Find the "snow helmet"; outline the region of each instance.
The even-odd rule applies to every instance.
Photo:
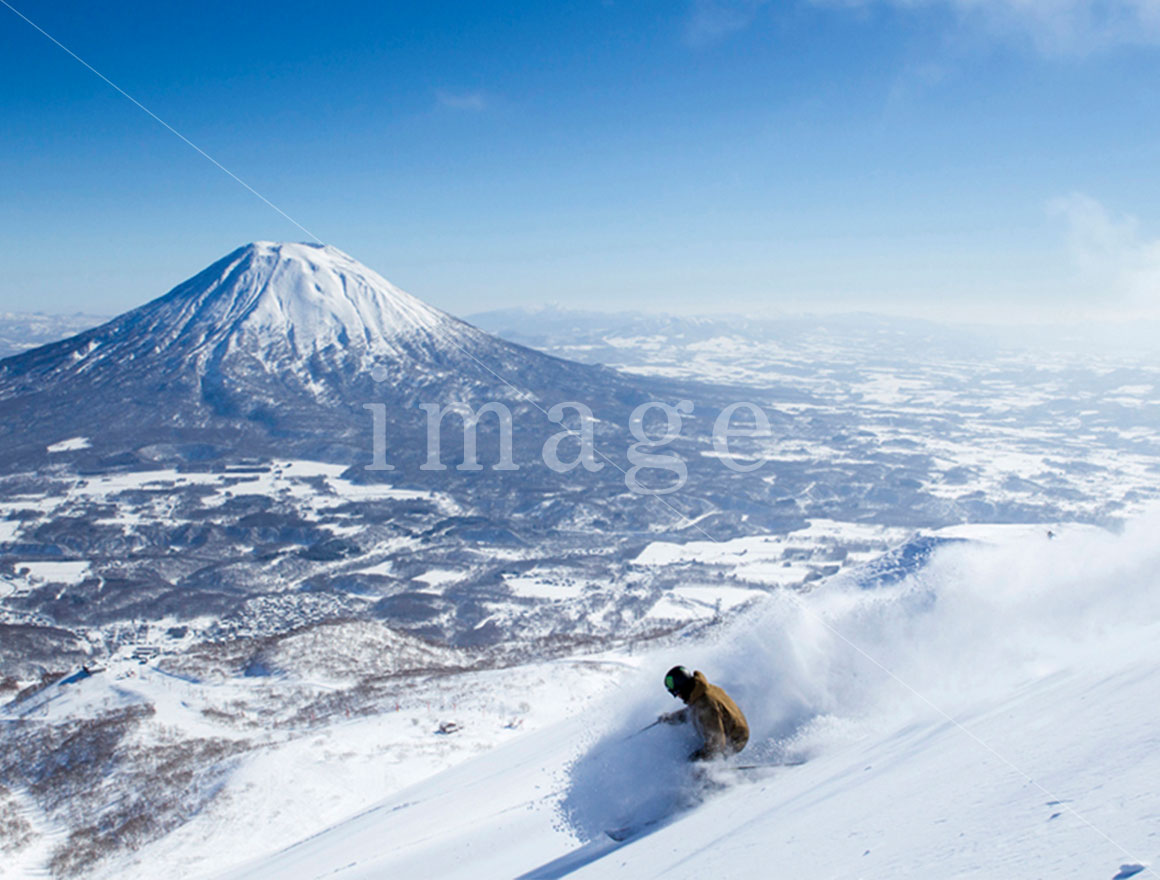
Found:
[[[667,672],[664,680],[665,686],[669,693],[675,697],[679,697],[687,693],[691,689],[693,681],[693,677],[685,667],[679,665],[673,667]]]

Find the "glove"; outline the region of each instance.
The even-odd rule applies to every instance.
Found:
[[[686,718],[686,710],[679,710],[674,712],[662,714],[658,719],[661,723],[674,725],[685,722]]]

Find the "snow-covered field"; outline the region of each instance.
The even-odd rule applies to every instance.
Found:
[[[472,704],[458,707],[465,731],[445,736],[444,772],[413,780],[399,766],[438,767],[406,748],[390,717],[350,722],[259,756],[230,778],[230,794],[175,834],[112,867],[116,876],[155,876],[166,865],[187,865],[188,875],[246,878],[385,877],[924,877],[1149,877],[1160,862],[1160,725],[1160,553],[1154,539],[1160,515],[1134,519],[1120,534],[1079,527],[1063,528],[1050,540],[1041,529],[958,529],[969,541],[940,545],[923,568],[895,583],[869,589],[853,575],[833,578],[808,593],[780,591],[708,640],[678,640],[659,652],[480,674],[461,700],[483,703],[519,692],[527,702],[527,726],[512,728],[474,718]],[[754,731],[743,761],[806,760],[806,764],[753,771],[717,766],[699,780],[682,759],[690,744],[682,728],[660,727],[633,735],[672,704],[658,680],[674,661],[699,668],[735,695]],[[651,820],[626,842],[614,842],[603,831]]]

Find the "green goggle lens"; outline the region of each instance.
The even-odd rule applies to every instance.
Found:
[[[664,682],[667,690],[673,692],[675,688],[675,684],[674,679],[672,675],[666,675]]]

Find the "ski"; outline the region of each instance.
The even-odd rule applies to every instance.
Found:
[[[619,842],[624,842],[640,833],[659,824],[662,820],[658,819],[640,823],[627,825],[617,828],[605,830],[605,834],[614,841]]]
[[[731,769],[740,770],[751,770],[771,768],[790,767],[800,766],[805,764],[806,760],[795,760],[793,761],[732,765]]]

